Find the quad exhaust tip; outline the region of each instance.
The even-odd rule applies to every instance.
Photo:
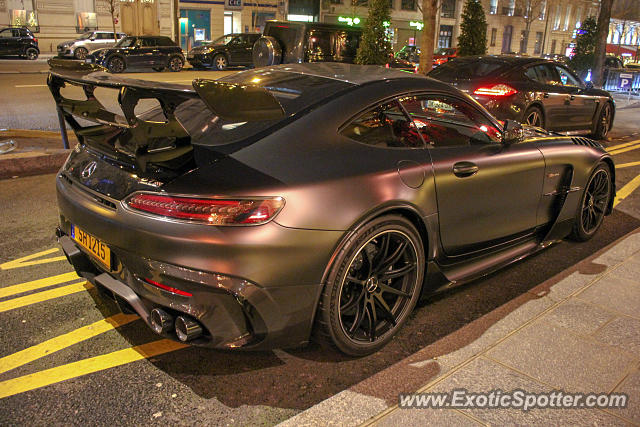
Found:
[[[158,308],[156,308],[151,311],[150,318],[151,326],[154,332],[158,334],[164,334],[168,333],[172,330],[173,326],[173,317],[165,311]]]
[[[175,332],[178,339],[182,342],[186,342],[197,338],[201,336],[203,332],[202,328],[198,322],[186,316],[177,316],[175,323]]]

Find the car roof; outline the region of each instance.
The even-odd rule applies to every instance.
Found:
[[[247,71],[250,72],[267,72],[272,71],[296,73],[309,75],[341,81],[355,85],[362,85],[378,81],[403,79],[408,80],[414,80],[426,89],[436,89],[451,88],[449,85],[423,75],[395,70],[376,65],[362,65],[342,63],[326,62],[317,62],[313,63],[305,63],[283,64],[269,67],[265,67]]]
[[[554,63],[555,62],[544,58],[536,57],[523,56],[513,55],[483,55],[481,56],[473,56],[457,57],[455,61],[475,61],[487,59],[490,59],[495,62],[502,62],[506,65],[526,65],[531,63],[535,63],[544,62]]]

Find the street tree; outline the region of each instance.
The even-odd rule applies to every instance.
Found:
[[[574,50],[574,54],[569,63],[573,69],[580,73],[585,72],[589,69],[593,69],[595,57],[594,55],[597,38],[597,23],[595,17],[587,17],[582,23],[579,33],[576,38],[576,45]]]
[[[437,0],[422,0],[423,27],[421,33],[421,39],[420,48],[421,46],[419,68],[418,72],[422,74],[427,74],[432,68],[435,45],[436,19],[439,1]]]
[[[461,30],[458,40],[458,56],[482,55],[486,53],[487,49],[487,41],[486,37],[487,31],[487,24],[484,10],[482,5],[479,0],[466,0],[462,15],[462,21],[460,25]]]
[[[603,85],[603,68],[606,51],[606,46],[613,0],[601,0],[599,13],[597,23],[597,29],[594,65],[592,73],[592,81],[594,85],[599,86]]]
[[[545,9],[547,6],[547,0],[520,0],[518,3],[518,7],[522,12],[522,18],[525,24],[523,41],[524,51],[522,48],[520,53],[526,53],[532,23],[543,16],[546,16]]]
[[[118,35],[116,31],[116,21],[118,14],[118,8],[119,0],[103,0],[107,5],[109,11],[111,15],[111,19],[114,36],[115,40],[117,41],[118,39]]]
[[[369,0],[369,13],[363,31],[355,62],[359,64],[367,64],[382,65],[387,63],[392,52],[391,44],[387,36],[385,23],[389,23],[391,19],[388,0]]]

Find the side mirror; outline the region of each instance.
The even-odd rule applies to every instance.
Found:
[[[90,41],[95,41],[96,37],[95,33],[93,36],[92,34],[89,38]]]
[[[523,141],[524,139],[524,131],[522,126],[518,121],[508,119],[505,123],[503,130],[502,136],[502,140],[503,144],[511,144]]]
[[[585,81],[585,89],[588,90],[593,89],[594,87],[593,83],[591,81],[587,81],[586,83]]]

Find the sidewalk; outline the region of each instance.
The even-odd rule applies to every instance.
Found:
[[[635,231],[573,267],[450,335],[422,349],[408,358],[283,422],[280,426],[304,426],[327,425],[355,426],[359,424],[392,426],[403,425],[640,425],[640,230]],[[496,389],[508,392],[518,389],[534,393],[562,390],[566,392],[580,392],[627,393],[629,405],[623,409],[533,409],[526,412],[518,409],[399,409],[398,393],[451,392],[456,389],[487,393]]]
[[[60,132],[46,131],[0,129],[0,179],[2,179],[57,172],[63,164],[71,151],[63,148]],[[70,147],[75,147],[77,141],[72,131],[68,133]],[[15,148],[3,154],[2,151],[8,148],[8,141],[14,141]]]

